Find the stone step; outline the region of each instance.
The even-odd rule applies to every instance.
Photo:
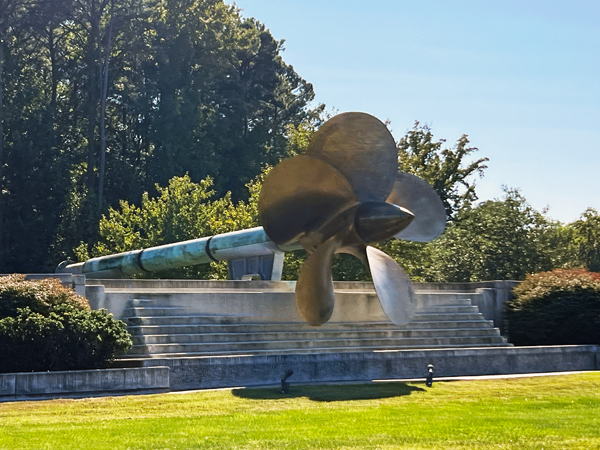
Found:
[[[129,318],[140,317],[179,317],[181,316],[206,317],[208,321],[215,320],[219,317],[231,317],[229,316],[206,315],[200,314],[194,314],[194,311],[189,308],[175,306],[157,305],[152,304],[143,306],[143,305],[126,308],[124,312],[125,316]],[[417,311],[417,317],[426,314],[478,314],[478,308],[470,304],[468,305],[448,305],[429,307],[422,311]],[[147,303],[152,301],[143,300]]]
[[[469,343],[465,344],[453,343],[451,345],[445,344],[438,345],[429,343],[425,345],[417,346],[413,345],[409,346],[392,346],[388,347],[382,346],[371,347],[367,346],[361,347],[354,347],[340,346],[342,347],[306,348],[268,349],[256,349],[248,351],[244,351],[238,350],[234,351],[230,350],[215,352],[191,352],[155,353],[149,354],[141,352],[139,353],[130,353],[123,358],[125,360],[138,360],[149,359],[201,357],[258,355],[301,354],[363,352],[383,352],[405,350],[434,349],[470,348],[493,347],[511,347],[512,345],[505,342],[499,343]]]
[[[189,315],[177,315],[139,316],[125,317],[124,320],[130,324],[159,325],[168,325],[173,323],[182,324],[211,324],[222,325],[242,323],[246,318],[239,316],[208,315],[202,314],[191,314]]]
[[[183,324],[226,324],[241,323],[249,318],[237,316],[196,315],[192,314],[188,315],[182,314],[176,315],[158,314],[133,316],[124,318],[131,324],[142,325],[154,325]],[[421,313],[416,313],[412,322],[433,321],[441,320],[446,321],[456,321],[475,320],[479,319],[484,320],[480,313],[472,312],[447,312],[449,313],[439,312],[432,313],[426,312]]]
[[[472,306],[472,298],[476,297],[478,294],[455,293],[441,293],[416,293],[415,298],[416,296],[417,304],[423,309],[427,309],[432,307],[455,306]]]
[[[282,330],[277,332],[247,333],[241,332],[194,334],[173,334],[133,336],[134,344],[142,345],[147,344],[192,343],[213,342],[269,341],[282,340],[309,340],[326,338],[345,339],[394,338],[407,338],[454,337],[499,336],[498,331],[492,328],[480,329],[406,330],[373,330],[351,331],[336,330],[326,331],[292,331]]]
[[[198,323],[187,324],[171,323],[164,325],[155,325],[137,324],[128,326],[129,331],[135,334],[187,334],[194,333],[198,334],[217,333],[257,333],[289,331],[322,331],[322,332],[346,330],[356,331],[373,330],[400,330],[397,326],[389,322],[349,322],[329,323],[319,327],[315,327],[303,322],[277,323],[247,323],[219,324],[212,324]]]
[[[443,320],[447,321],[452,320],[460,321],[461,320],[475,320],[480,319],[485,320],[481,314],[477,311],[475,312],[417,312],[414,316],[411,322],[430,321],[434,321]]]
[[[426,310],[419,312],[430,313],[479,313],[478,307],[471,304],[467,305],[453,305],[431,306],[426,308]]]
[[[152,299],[134,298],[131,302],[133,306],[151,306],[156,302]]]
[[[317,329],[307,324],[299,323],[291,323],[287,324],[277,323],[273,324],[249,323],[219,325],[191,324],[145,325],[129,325],[128,329],[133,335],[148,334],[189,334],[258,332],[256,333],[277,332],[283,328],[289,331],[298,331],[303,330],[310,331],[319,330],[324,332],[334,330],[395,330],[456,329],[475,329],[480,328],[493,329],[493,322],[489,320],[467,320],[461,321],[419,322],[412,323],[400,328],[389,322],[350,323],[326,324]]]
[[[159,334],[193,334],[249,332],[261,333],[268,332],[280,332],[281,330],[292,331],[320,331],[325,332],[339,330],[350,330],[359,331],[368,329],[371,330],[398,330],[400,328],[389,322],[356,322],[328,323],[317,328],[302,322],[295,322],[293,323],[248,323],[226,324],[206,324],[202,323],[192,324],[184,324],[174,323],[163,325],[148,325],[144,324],[138,325],[129,325],[128,328],[132,334],[150,334],[154,335]]]
[[[139,306],[127,308],[124,311],[125,316],[129,317],[148,316],[183,316],[195,313],[188,308],[175,306],[153,305],[148,305],[146,306]]]
[[[455,328],[484,328],[486,327],[493,328],[493,321],[480,318],[481,319],[469,320],[443,320],[421,321],[415,321],[411,322],[404,327],[406,329],[413,329],[436,328],[440,329]]]
[[[392,348],[409,348],[427,345],[444,346],[483,344],[501,344],[506,343],[501,336],[477,336],[475,337],[446,337],[424,338],[394,338],[366,339],[362,338],[356,339],[314,339],[263,341],[227,342],[174,343],[170,344],[148,344],[144,346],[133,347],[129,354],[136,354],[136,352],[145,352],[153,354],[174,353],[204,353],[223,352],[227,351],[234,353],[241,351],[268,350],[298,348],[306,349],[321,348],[357,347]]]
[[[374,320],[361,320],[362,316],[355,317],[356,322],[330,322],[320,327],[313,327],[303,322],[297,321],[288,313],[280,323],[262,316],[262,310],[251,310],[244,315],[236,314],[225,315],[213,313],[220,308],[204,308],[201,297],[193,298],[186,296],[185,308],[181,303],[175,303],[175,298],[167,295],[148,295],[147,299],[142,296],[132,301],[124,313],[134,340],[134,345],[127,358],[146,356],[153,358],[170,357],[307,353],[374,351],[390,351],[403,349],[472,347],[509,345],[489,320],[485,320],[471,301],[472,294],[456,292],[423,292],[417,294],[417,300],[420,308],[411,322],[403,327],[399,327],[388,321],[378,313],[371,315],[373,310],[363,315]],[[338,300],[349,309],[357,301],[377,302],[373,290],[354,290],[346,292],[337,288]],[[289,293],[282,293],[286,302],[293,301]],[[192,291],[184,294],[195,295]]]
[[[162,325],[137,324],[128,326],[129,331],[134,335],[162,335],[171,334],[175,335],[188,334],[229,333],[239,333],[244,332],[253,333],[279,332],[283,329],[287,331],[318,331],[323,332],[351,330],[356,331],[368,330],[373,331],[422,330],[461,329],[493,329],[493,321],[481,320],[466,320],[464,321],[433,321],[413,322],[403,327],[399,327],[389,322],[357,322],[329,323],[317,328],[304,323],[248,323],[226,324],[219,325],[215,324],[187,324],[173,323]]]

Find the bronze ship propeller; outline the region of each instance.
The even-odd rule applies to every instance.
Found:
[[[300,272],[296,287],[296,303],[299,313],[309,324],[317,326],[327,322],[333,313],[335,301],[331,271],[331,259],[336,252],[348,253],[358,258],[370,271],[382,309],[391,321],[400,326],[410,322],[415,310],[414,290],[408,276],[392,258],[369,244],[393,237],[401,239],[424,242],[438,237],[445,228],[446,217],[443,203],[427,182],[413,175],[398,171],[398,155],[395,141],[385,125],[373,116],[364,113],[350,112],[335,116],[323,124],[314,135],[305,153],[283,161],[270,171],[264,182],[259,201],[259,218],[268,237],[279,246],[299,242],[309,255]]]

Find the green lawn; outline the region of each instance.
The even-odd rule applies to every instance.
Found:
[[[437,382],[430,389],[419,383],[381,383],[353,385],[291,386],[291,395],[283,395],[275,389],[239,389],[192,393],[7,403],[0,404],[0,449],[189,449],[212,448],[239,449],[347,449],[351,448],[370,449],[462,449],[483,448],[506,449],[600,449],[600,371],[582,374],[501,380]]]

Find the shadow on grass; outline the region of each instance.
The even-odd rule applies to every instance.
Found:
[[[415,386],[395,382],[393,383],[353,384],[327,385],[297,385],[291,384],[288,394],[281,393],[281,387],[265,388],[239,388],[232,391],[233,395],[241,398],[258,400],[299,398],[304,397],[314,401],[328,402],[358,400],[366,400],[396,397],[409,395],[413,392],[425,391],[425,389]]]

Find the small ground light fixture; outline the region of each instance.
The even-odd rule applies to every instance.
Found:
[[[431,387],[433,382],[433,373],[434,365],[432,364],[430,364],[426,367],[428,367],[428,373],[426,379],[426,385],[427,387]]]
[[[289,392],[289,387],[290,383],[286,381],[289,377],[293,375],[294,371],[290,369],[285,372],[285,373],[281,380],[281,390],[283,394],[288,394]]]

